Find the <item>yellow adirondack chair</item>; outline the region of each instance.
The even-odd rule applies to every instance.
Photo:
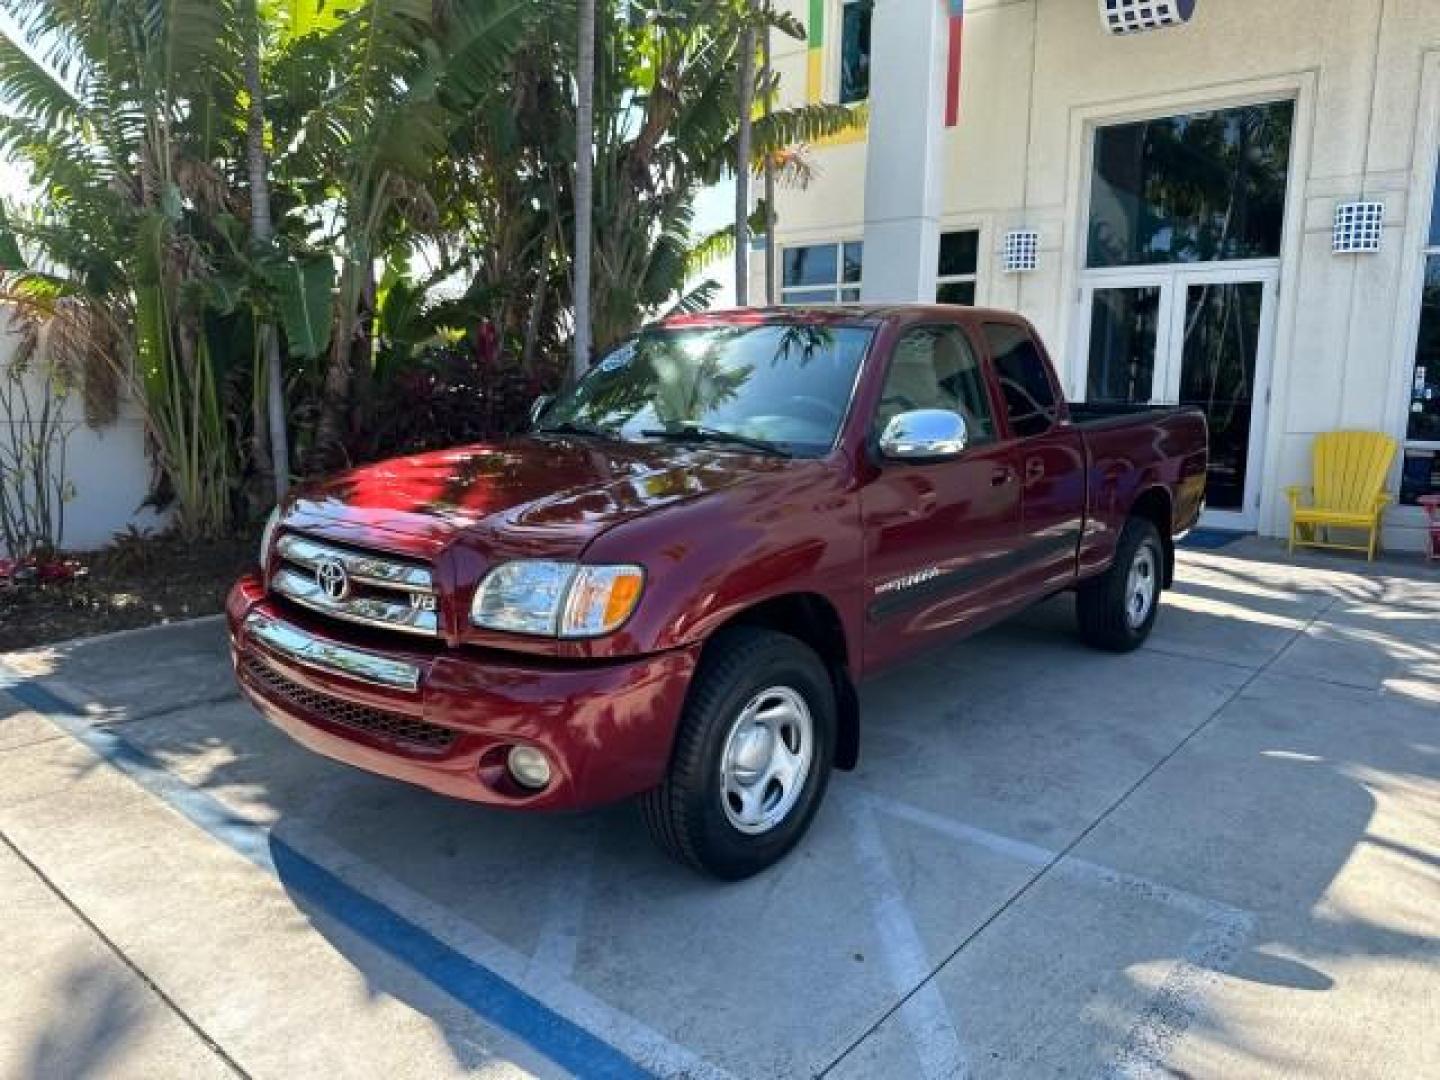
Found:
[[[1293,553],[1296,545],[1365,552],[1372,561],[1378,549],[1383,509],[1393,498],[1385,491],[1388,474],[1398,448],[1397,441],[1385,434],[1365,431],[1342,431],[1322,434],[1315,438],[1313,454],[1313,489],[1295,485],[1286,489],[1292,512],[1289,550]],[[1329,531],[1332,527],[1368,532],[1368,544],[1363,546],[1330,542]]]

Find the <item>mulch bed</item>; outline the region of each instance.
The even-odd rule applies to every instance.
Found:
[[[22,584],[0,583],[0,652],[64,641],[69,639],[214,614],[222,611],[224,598],[233,582],[254,564],[259,534],[211,542],[187,542],[171,537],[151,538],[140,544],[126,544],[95,554],[66,555],[67,571],[68,580],[44,580],[37,574]]]

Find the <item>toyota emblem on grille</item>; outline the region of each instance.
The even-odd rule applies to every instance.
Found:
[[[332,601],[341,601],[348,595],[350,588],[350,580],[344,564],[339,559],[327,558],[318,563],[315,570],[315,580],[320,590]]]

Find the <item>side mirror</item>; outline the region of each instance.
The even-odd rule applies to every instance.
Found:
[[[956,457],[963,453],[968,444],[968,430],[966,420],[957,413],[947,410],[924,409],[906,412],[895,417],[886,425],[879,442],[880,453],[887,459],[910,461],[940,461]]]
[[[543,415],[556,398],[554,394],[540,394],[533,402],[529,411],[529,422],[532,428],[536,426]]]

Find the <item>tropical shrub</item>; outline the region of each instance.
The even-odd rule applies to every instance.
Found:
[[[268,503],[287,480],[286,461],[313,472],[386,451],[514,429],[535,391],[557,380],[573,329],[574,287],[570,273],[576,152],[576,6],[560,0],[0,0],[23,32],[23,42],[0,38],[0,151],[28,165],[34,197],[0,207],[0,299],[59,327],[79,365],[100,370],[142,407],[157,466],[156,502],[172,501],[184,537],[215,536]],[[725,238],[693,236],[695,196],[735,168],[744,144],[752,148],[746,163],[801,160],[803,143],[847,128],[856,116],[838,105],[763,112],[740,139],[740,73],[759,28],[799,36],[803,28],[763,0],[606,0],[599,4],[595,80],[593,341],[602,350],[657,314],[707,306],[716,284],[687,288],[700,254],[721,251]],[[774,98],[774,79],[761,81],[756,100]]]

